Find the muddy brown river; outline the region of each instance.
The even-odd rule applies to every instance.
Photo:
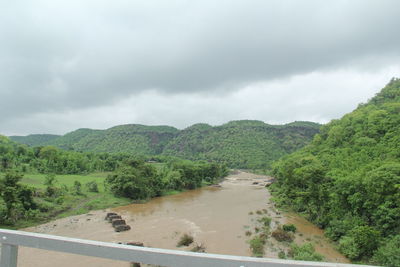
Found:
[[[126,232],[116,233],[111,226],[103,219],[107,211],[94,211],[87,214],[65,218],[24,230],[30,231],[86,239],[114,242],[125,242],[132,241],[143,242],[145,246],[172,249],[179,249],[190,250],[195,244],[203,246],[208,253],[251,256],[248,242],[252,236],[245,236],[245,231],[252,231],[257,225],[257,218],[266,215],[272,218],[272,227],[285,223],[294,223],[298,229],[295,240],[296,243],[312,242],[319,253],[324,255],[326,261],[337,262],[349,262],[346,258],[335,250],[333,246],[323,235],[323,231],[296,214],[278,212],[270,200],[270,195],[263,185],[268,177],[241,172],[229,176],[217,187],[207,187],[178,194],[156,198],[144,204],[133,204],[116,208],[111,210],[122,215],[132,229]],[[129,266],[128,263],[46,251],[28,248],[20,248],[19,266],[55,266],[59,267],[76,266]],[[281,249],[287,251],[288,247],[270,238],[266,245],[265,256],[277,258],[277,254]],[[179,248],[175,247],[181,236],[186,233],[194,237],[194,243],[189,247]]]

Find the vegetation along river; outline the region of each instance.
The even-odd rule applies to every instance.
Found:
[[[251,252],[248,241],[252,238],[249,232],[253,234],[259,217],[267,216],[272,218],[271,225],[272,230],[279,224],[292,223],[297,227],[294,242],[298,243],[311,242],[315,245],[316,251],[325,256],[325,261],[340,262],[348,262],[346,258],[336,251],[331,244],[323,235],[323,231],[296,214],[278,212],[271,201],[269,192],[265,189],[264,184],[268,177],[243,172],[239,172],[227,177],[218,187],[214,186],[206,187],[173,195],[156,198],[144,204],[133,204],[112,209],[123,217],[132,228],[130,231],[116,233],[108,222],[103,219],[109,210],[95,211],[82,215],[65,218],[24,230],[29,231],[94,240],[116,242],[127,242],[132,241],[143,242],[145,246],[162,248],[191,250],[195,244],[204,247],[206,252],[211,253],[250,256]],[[38,250],[29,248],[20,248],[19,266],[108,266],[129,266],[129,263]],[[265,257],[278,257],[278,251],[287,250],[287,246],[270,237],[265,246]],[[177,244],[181,237],[185,233],[194,237],[194,243],[188,247],[177,248]]]

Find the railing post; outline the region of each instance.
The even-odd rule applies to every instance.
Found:
[[[17,260],[18,250],[18,246],[2,243],[1,246],[0,266],[3,267],[17,267]]]

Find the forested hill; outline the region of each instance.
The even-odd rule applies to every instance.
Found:
[[[69,150],[97,152],[126,152],[138,155],[163,155],[174,156],[194,160],[213,160],[225,163],[229,166],[239,168],[267,168],[272,161],[306,145],[318,131],[320,125],[312,122],[295,122],[284,125],[269,125],[259,121],[242,120],[244,121],[233,121],[223,125],[214,127],[206,124],[196,124],[183,130],[179,130],[173,127],[165,126],[123,125],[104,130],[79,129],[62,136],[47,141],[33,144],[31,136],[23,137],[9,137],[13,140],[33,146],[46,145],[52,145]]]
[[[46,145],[53,145],[68,150],[72,150],[90,152],[126,152],[138,155],[156,155],[161,153],[163,148],[169,140],[175,137],[179,130],[173,127],[167,126],[153,126],[133,125],[122,125],[113,127],[106,130],[80,129],[66,134],[58,138],[50,140]],[[20,140],[10,137],[13,140],[21,142]]]
[[[9,138],[13,140],[13,141],[31,146],[40,146],[45,145],[52,141],[52,140],[56,139],[61,136],[60,135],[44,134],[30,134],[32,135],[24,136],[13,136]]]
[[[225,163],[232,167],[241,168],[268,168],[270,163],[280,157],[296,150],[302,147],[310,141],[313,135],[317,133],[319,128],[318,124],[308,122],[300,123],[294,123],[281,126],[275,126],[266,124],[260,121],[233,121],[220,126],[212,127],[206,124],[196,124],[181,131],[177,137],[170,141],[164,149],[163,154],[172,156],[176,156],[188,159],[196,159],[213,160]]]
[[[327,229],[326,233],[334,240],[338,240],[341,251],[351,259],[368,261],[372,259],[373,263],[382,264],[386,266],[400,266],[400,197],[400,79],[392,79],[390,83],[366,104],[361,104],[357,109],[338,120],[334,120],[322,127],[320,131],[309,145],[279,161],[274,167],[274,174],[278,181],[272,188],[282,203],[291,206],[296,210],[306,213],[310,219],[322,227]]]

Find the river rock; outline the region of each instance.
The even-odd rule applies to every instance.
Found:
[[[115,231],[118,232],[127,231],[131,229],[132,228],[128,225],[119,225],[115,227]]]
[[[111,220],[117,219],[121,219],[123,218],[119,215],[112,215],[108,217],[108,221],[111,222],[113,221]]]
[[[126,225],[126,221],[121,219],[113,219],[112,222],[112,226],[115,227],[121,225]]]
[[[117,213],[109,212],[111,213],[107,213],[105,219],[106,220],[108,220],[109,217],[115,215],[119,215]]]

